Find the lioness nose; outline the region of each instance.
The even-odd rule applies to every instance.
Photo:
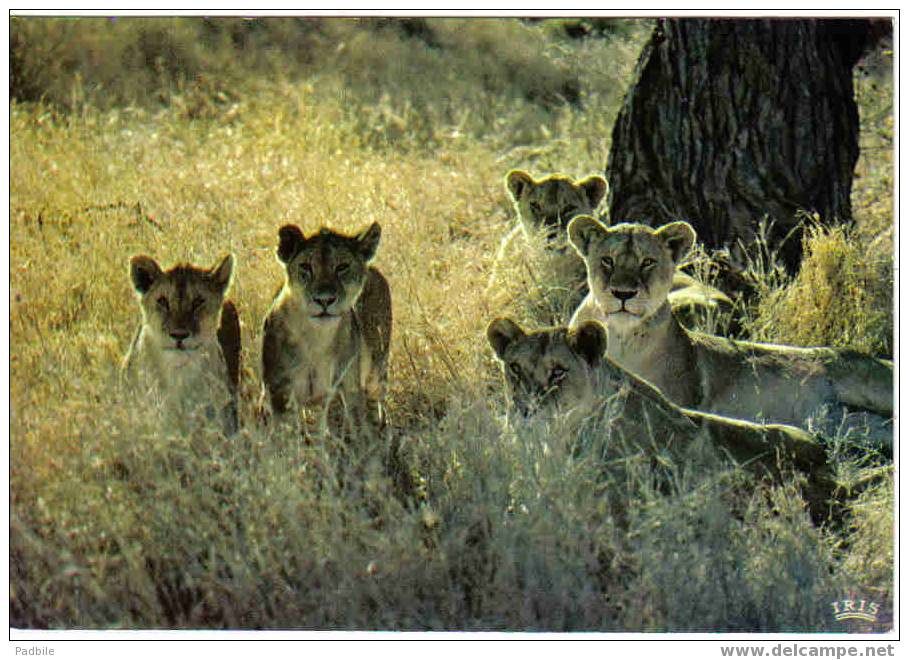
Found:
[[[326,308],[335,302],[337,298],[334,294],[326,293],[314,294],[314,300],[322,306]]]
[[[190,331],[183,329],[175,329],[170,332],[171,339],[172,337],[174,340],[181,341],[187,339],[190,335]]]
[[[628,300],[636,296],[637,291],[618,290],[611,290],[613,296],[623,302]]]

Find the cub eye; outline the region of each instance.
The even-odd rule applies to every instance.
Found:
[[[520,365],[516,362],[512,362],[508,365],[512,373],[516,375],[520,376],[521,372],[521,368]]]
[[[648,270],[654,267],[657,263],[656,259],[648,258],[644,258],[641,263],[642,270]]]
[[[542,209],[541,205],[539,203],[535,202],[530,202],[529,205],[530,210],[535,214],[540,214]]]
[[[605,256],[601,259],[601,263],[604,268],[611,270],[614,266],[614,261],[610,256]]]
[[[336,266],[336,273],[340,275],[345,273],[349,270],[350,266],[348,263],[341,263]]]
[[[549,384],[552,385],[556,384],[563,380],[567,373],[567,369],[559,365],[555,365],[552,369],[549,376]]]
[[[205,304],[205,300],[201,296],[197,296],[192,303],[192,310],[197,313]]]
[[[312,268],[310,264],[306,263],[302,263],[299,267],[301,275],[305,278],[309,278],[312,274]]]
[[[156,302],[159,307],[164,310],[169,310],[169,302],[165,296],[162,295],[158,297]]]

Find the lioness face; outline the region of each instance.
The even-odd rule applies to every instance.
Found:
[[[667,300],[676,267],[687,254],[694,242],[695,232],[687,222],[674,222],[655,229],[639,224],[621,224],[607,228],[592,217],[582,216],[571,221],[568,231],[570,242],[585,261],[589,288],[598,305],[606,315],[609,327],[621,331],[636,325],[656,312]]]
[[[556,174],[537,180],[522,170],[511,170],[506,177],[506,187],[513,200],[525,232],[529,235],[541,233],[548,242],[565,242],[565,230],[570,220],[578,215],[592,215],[605,195],[608,187],[605,179],[599,176],[591,176],[576,182],[570,177]]]
[[[213,269],[207,270],[190,265],[180,265],[164,272],[153,258],[143,255],[133,256],[130,262],[130,275],[142,309],[146,335],[165,351],[190,352],[197,350],[204,342],[216,340],[224,297],[231,283],[234,265],[234,255],[226,255]]]
[[[326,228],[307,238],[298,227],[288,224],[279,230],[278,258],[286,267],[287,281],[292,292],[299,296],[307,316],[315,322],[324,323],[336,322],[354,306],[361,293],[368,271],[368,265],[374,257],[381,234],[381,227],[376,222],[357,236],[347,236]]]
[[[511,319],[501,318],[492,321],[487,330],[487,337],[503,370],[509,402],[509,419],[525,419],[542,414],[564,413],[589,407],[595,399],[593,371],[603,357],[606,346],[606,332],[604,327],[596,321],[585,322],[574,331],[563,328],[555,328],[526,332]]]

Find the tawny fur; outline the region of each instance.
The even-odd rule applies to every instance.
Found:
[[[512,260],[523,247],[541,242],[553,256],[546,266],[555,270],[555,279],[574,293],[572,308],[578,304],[587,292],[585,264],[569,246],[567,231],[568,223],[575,217],[584,215],[595,216],[609,188],[605,178],[595,175],[576,180],[569,176],[556,173],[536,179],[523,170],[512,170],[505,176],[505,187],[513,202],[517,220],[514,226],[501,242],[489,286],[495,286],[499,264]],[[722,292],[677,269],[673,275],[672,287],[669,295],[672,308],[680,310],[730,308],[733,302]]]
[[[142,310],[142,320],[123,363],[123,379],[133,392],[172,412],[182,415],[195,409],[202,409],[209,418],[221,415],[225,431],[232,432],[237,428],[237,404],[241,343],[239,318],[233,302],[223,300],[233,278],[234,256],[227,255],[214,267],[208,270],[189,265],[179,265],[165,272],[151,257],[139,255],[130,260],[130,276]]]
[[[265,319],[262,351],[264,388],[274,412],[280,415],[309,408],[326,414],[334,404],[359,427],[369,422],[375,427],[384,425],[383,401],[385,393],[392,320],[391,295],[387,281],[379,271],[369,265],[375,254],[380,235],[379,224],[374,225],[355,236],[347,236],[324,228],[308,238],[294,225],[284,226],[279,233],[278,258],[285,267],[285,283],[277,294]]]
[[[570,240],[586,262],[590,292],[576,311],[570,324],[573,328],[590,319],[605,322],[609,333],[608,356],[622,367],[655,385],[671,400],[680,406],[743,419],[789,424],[805,427],[809,420],[825,416],[837,424],[849,413],[862,410],[861,424],[885,430],[893,411],[893,363],[849,350],[820,347],[806,348],[738,341],[687,330],[672,316],[668,295],[676,263],[682,260],[695,239],[693,228],[681,221],[655,229],[633,223],[606,227],[589,217],[576,218],[569,227]]]
[[[703,442],[759,476],[769,475],[779,482],[784,468],[795,468],[806,475],[807,483],[804,493],[816,520],[825,519],[836,487],[833,470],[828,465],[824,448],[812,435],[796,427],[777,424],[762,425],[681,408],[672,403],[655,387],[623,369],[606,356],[606,329],[596,321],[583,322],[576,329],[554,328],[526,332],[510,319],[497,319],[489,325],[487,336],[502,366],[509,400],[509,416],[512,423],[529,418],[560,417],[573,428],[592,423],[598,431],[609,433],[613,445],[630,452],[667,451],[681,460],[696,442]]]

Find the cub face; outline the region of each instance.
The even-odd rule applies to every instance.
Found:
[[[300,299],[307,317],[318,323],[336,322],[355,305],[362,291],[368,272],[368,266],[375,255],[381,234],[379,223],[375,223],[355,236],[349,236],[324,228],[309,237],[305,237],[300,229],[293,225],[286,225],[279,230],[278,259],[285,265],[287,285],[292,293]]]
[[[635,326],[658,310],[666,301],[671,288],[676,267],[688,253],[695,240],[695,232],[687,222],[673,222],[655,230],[644,225],[623,223],[608,228],[590,216],[580,216],[571,222],[568,229],[569,241],[584,260],[587,269],[588,285],[597,304],[606,315],[609,327],[620,331]]]
[[[191,265],[179,265],[167,271],[163,271],[155,260],[149,256],[139,255],[132,257],[130,263],[130,276],[141,306],[146,339],[151,341],[165,351],[190,354],[208,342],[216,341],[224,298],[232,280],[234,265],[234,256],[229,254],[208,271]]]
[[[582,323],[577,329],[555,328],[526,332],[515,322],[507,318],[498,318],[488,326],[487,337],[503,370],[509,402],[509,419],[526,419],[538,415],[587,409],[596,399],[594,371],[602,360],[606,347],[606,329],[595,320]]]
[[[513,201],[525,233],[530,236],[541,232],[547,241],[556,242],[565,240],[565,230],[570,220],[578,215],[592,215],[606,194],[608,187],[606,180],[602,177],[594,175],[577,181],[568,176],[557,174],[537,180],[523,170],[512,170],[505,176],[506,187]]]

